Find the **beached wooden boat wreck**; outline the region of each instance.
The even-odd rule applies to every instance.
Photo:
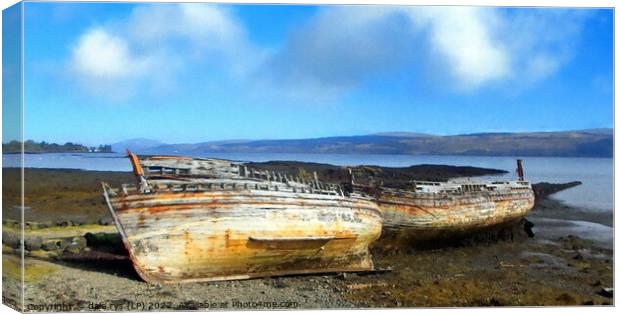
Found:
[[[523,169],[519,159],[518,166],[519,181],[471,182],[429,182],[415,181],[411,182],[411,189],[406,190],[392,188],[353,184],[354,189],[362,193],[373,195],[382,212],[385,231],[404,231],[410,235],[409,240],[416,242],[469,234],[476,231],[513,224],[521,220],[534,207],[534,193],[530,182],[523,179]]]
[[[378,206],[361,195],[345,193],[338,185],[326,184],[317,180],[308,181],[276,173],[249,169],[242,164],[216,159],[197,159],[178,157],[157,157],[139,158],[130,152],[129,156],[139,183],[135,185],[127,184],[115,189],[103,184],[106,201],[136,270],[145,281],[153,283],[169,283],[225,280],[293,274],[357,271],[373,270],[373,263],[367,246],[381,234],[382,220]]]

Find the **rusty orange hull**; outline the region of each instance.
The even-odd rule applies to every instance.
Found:
[[[412,236],[421,239],[425,239],[456,234],[463,234],[520,220],[534,207],[534,192],[530,189],[508,193],[487,193],[483,192],[466,195],[454,195],[446,194],[442,195],[420,194],[408,196],[392,194],[388,192],[383,192],[378,195],[377,202],[382,212],[384,220],[384,229],[389,230],[405,230],[410,232]]]
[[[377,205],[364,199],[351,197],[245,189],[232,190],[189,192],[182,193],[174,192],[113,196],[108,199],[109,206],[135,268],[144,281],[155,283],[169,283],[224,280],[293,274],[373,270],[373,263],[367,247],[381,235],[382,219]]]

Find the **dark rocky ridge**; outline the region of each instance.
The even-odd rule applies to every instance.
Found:
[[[402,188],[406,188],[410,187],[410,182],[414,180],[421,181],[440,181],[444,182],[454,178],[490,175],[501,175],[509,172],[503,170],[462,166],[434,165],[423,164],[406,167],[383,167],[371,165],[364,165],[352,167],[345,167],[326,164],[291,161],[268,161],[270,162],[250,163],[247,166],[259,169],[281,172],[309,179],[313,178],[313,172],[316,172],[319,179],[328,182],[338,183],[342,184],[350,182],[349,168],[353,171],[356,182],[361,183],[368,183],[373,182],[387,187]]]
[[[573,181],[566,183],[555,183],[543,182],[537,183],[532,186],[537,200],[543,199],[547,197],[552,194],[559,192],[563,190],[577,186],[583,183],[580,181]]]

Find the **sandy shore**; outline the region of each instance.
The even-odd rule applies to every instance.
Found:
[[[497,236],[481,237],[433,250],[407,249],[395,254],[372,254],[378,268],[393,270],[371,274],[331,274],[266,278],[238,281],[173,285],[150,285],[140,280],[117,242],[111,241],[109,247],[84,248],[88,243],[79,243],[79,233],[108,234],[114,237],[114,227],[108,224],[107,215],[96,186],[100,180],[125,182],[131,180],[130,174],[105,172],[67,172],[63,170],[29,170],[30,188],[28,216],[34,219],[27,231],[27,238],[44,240],[55,236],[69,242],[61,255],[41,249],[46,244],[34,243],[26,259],[26,310],[120,310],[205,309],[209,308],[228,309],[398,307],[513,305],[544,305],[611,304],[614,300],[605,294],[604,288],[613,286],[613,253],[609,246],[613,234],[610,225],[600,224],[606,218],[579,214],[580,210],[550,199],[539,202],[528,219],[534,222],[535,238],[528,238],[519,227]],[[14,225],[6,222],[3,227],[3,290],[5,301],[18,300],[19,260],[9,242]],[[72,254],[76,246],[80,254]],[[77,195],[78,202],[73,202],[73,195]],[[85,213],[79,210],[86,204]]]

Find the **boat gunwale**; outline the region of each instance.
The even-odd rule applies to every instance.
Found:
[[[150,193],[144,193],[137,190],[135,192],[125,195],[117,189],[107,187],[109,192],[111,190],[115,195],[111,195],[112,203],[116,204],[120,203],[156,201],[158,199],[163,199],[206,198],[226,198],[237,197],[260,198],[276,198],[284,200],[297,200],[301,202],[313,201],[318,202],[338,202],[347,203],[353,206],[358,206],[365,203],[365,207],[376,208],[377,206],[375,199],[369,196],[353,195],[344,196],[340,195],[297,192],[238,188],[236,189],[221,189],[194,191],[161,191]]]
[[[223,275],[215,275],[206,277],[169,279],[160,277],[145,269],[145,267],[134,254],[134,249],[130,242],[129,238],[124,230],[123,223],[118,215],[122,212],[115,208],[112,199],[117,197],[110,198],[107,191],[111,189],[106,183],[102,183],[104,194],[108,208],[121,235],[125,247],[134,268],[142,280],[149,283],[167,284],[201,282],[206,282],[230,280],[240,280],[276,276],[309,274],[343,272],[355,272],[373,270],[374,264],[370,253],[367,248],[364,254],[360,256],[360,260],[350,267],[341,266],[330,268],[309,268],[239,274]],[[360,210],[370,212],[370,216],[374,216],[381,226],[383,226],[383,218],[377,204],[368,200],[345,197],[343,199],[351,203],[356,202],[361,202],[373,205],[369,208],[360,208]],[[342,209],[355,210],[348,206],[343,206]],[[368,244],[369,245],[375,240],[371,240]]]
[[[375,201],[380,207],[383,204],[393,205],[414,206],[419,206],[421,205],[415,204],[416,200],[427,201],[451,201],[458,202],[459,205],[469,205],[485,203],[493,203],[505,201],[515,201],[522,200],[534,202],[536,196],[532,193],[520,193],[516,195],[507,194],[491,195],[479,195],[475,194],[465,195],[448,195],[442,198],[432,197],[424,197],[393,195],[388,195],[382,194],[377,197]],[[480,201],[462,202],[465,200],[474,200],[482,198]],[[495,197],[504,197],[504,199],[492,199]]]
[[[182,196],[166,198],[172,204],[148,204],[152,202],[157,202],[158,197],[165,198],[161,195],[152,195],[148,198],[137,198],[128,199],[123,196],[116,196],[111,198],[111,205],[117,212],[136,211],[147,210],[151,208],[155,209],[159,207],[205,207],[206,209],[225,208],[229,208],[239,204],[262,205],[263,209],[268,209],[270,205],[283,206],[282,210],[286,210],[285,206],[308,207],[309,209],[334,208],[336,207],[356,211],[371,211],[378,215],[382,215],[380,207],[375,201],[371,199],[346,197],[330,198],[312,198],[308,197],[303,199],[293,196],[282,196],[266,195],[259,197],[266,200],[252,201],[257,196],[244,194],[239,196],[247,196],[246,200],[240,199],[235,201],[234,196],[221,194],[209,195],[209,192],[205,192],[202,199],[214,198],[212,205],[209,201],[200,200],[201,195],[192,195],[195,201],[182,202],[183,198]],[[172,193],[168,195],[176,195]]]

